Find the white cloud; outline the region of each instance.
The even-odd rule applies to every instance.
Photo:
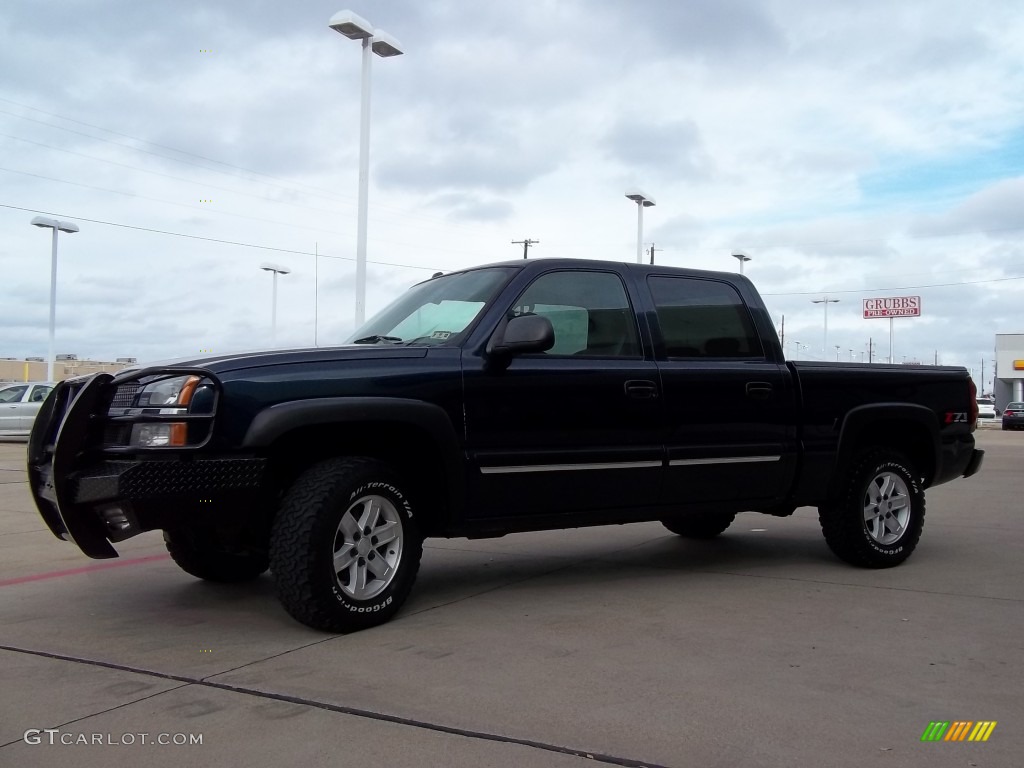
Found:
[[[634,252],[635,208],[622,194],[636,184],[659,200],[646,216],[648,234],[666,264],[732,270],[735,247],[755,257],[746,267],[777,319],[786,313],[787,335],[820,348],[821,315],[810,294],[847,290],[829,318],[830,344],[860,351],[868,335],[887,336],[887,328],[859,319],[859,302],[866,291],[1022,275],[1019,216],[1023,193],[1019,135],[1024,135],[1024,18],[1011,1],[801,2],[794,0],[652,0],[639,4],[544,0],[533,4],[397,1],[355,9],[403,41],[406,56],[373,62],[370,226],[369,313],[430,272],[519,257],[512,240],[541,240],[530,255],[631,260]],[[360,49],[325,26],[336,6],[318,1],[297,5],[255,0],[242,15],[230,2],[131,3],[119,0],[63,2],[58,25],[27,0],[13,0],[0,23],[0,157],[0,204],[78,217],[83,231],[61,239],[58,348],[85,355],[150,359],[263,345],[269,333],[269,280],[257,265],[270,258],[294,269],[279,284],[278,341],[298,345],[313,341],[314,249],[322,253],[316,335],[321,343],[339,341],[352,330]],[[913,290],[924,295],[926,318],[898,329],[897,348],[917,357],[965,363],[988,353],[996,331],[1017,331],[1023,280]],[[28,226],[29,211],[0,208],[0,356],[45,353],[50,254],[46,234]],[[281,249],[273,251],[108,226],[88,219]]]

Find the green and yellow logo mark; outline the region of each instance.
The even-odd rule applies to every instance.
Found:
[[[983,742],[988,740],[997,724],[997,721],[934,721],[929,723],[921,737],[921,742],[954,741],[960,741]]]

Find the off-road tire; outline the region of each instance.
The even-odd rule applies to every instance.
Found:
[[[852,565],[869,568],[886,568],[898,565],[908,558],[918,544],[923,528],[925,513],[925,496],[917,470],[909,460],[900,453],[886,449],[872,449],[859,457],[843,489],[835,499],[819,508],[819,520],[826,542],[835,555]],[[904,498],[908,513],[903,525],[896,518],[902,513]],[[894,488],[883,498],[885,479],[891,480]]]
[[[722,533],[731,525],[735,518],[735,513],[710,513],[692,516],[681,516],[661,519],[662,523],[669,531],[683,537],[693,539],[711,539]]]
[[[195,577],[212,582],[229,583],[253,580],[268,570],[269,560],[266,552],[247,551],[233,549],[218,540],[214,532],[202,529],[177,529],[163,531],[165,545],[172,559],[184,571]]]
[[[371,458],[333,458],[314,465],[301,474],[288,491],[271,527],[270,562],[278,597],[288,614],[309,627],[329,632],[348,633],[385,623],[397,612],[409,594],[417,574],[422,552],[422,542],[413,501],[403,480],[385,463]],[[378,546],[376,536],[364,535],[358,523],[353,533],[351,525],[373,508],[373,499],[377,499],[377,521],[391,517],[385,538],[397,532],[397,538]],[[376,576],[383,564],[392,566],[386,579]],[[346,556],[348,564],[339,571],[336,565]],[[353,593],[362,590],[368,595],[362,600]],[[362,572],[363,582],[352,578]],[[382,582],[378,590],[373,592],[376,581]]]

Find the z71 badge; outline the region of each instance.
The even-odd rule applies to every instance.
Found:
[[[945,415],[945,424],[960,423],[968,423],[968,416],[966,412],[947,412]]]

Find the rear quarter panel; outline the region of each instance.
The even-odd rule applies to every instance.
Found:
[[[804,454],[803,469],[796,489],[796,503],[817,504],[825,497],[834,478],[841,475],[854,454],[871,445],[888,445],[902,440],[919,424],[929,432],[935,462],[939,461],[939,443],[971,434],[969,376],[965,369],[953,367],[836,363],[790,362],[799,384],[803,404],[801,434]]]

